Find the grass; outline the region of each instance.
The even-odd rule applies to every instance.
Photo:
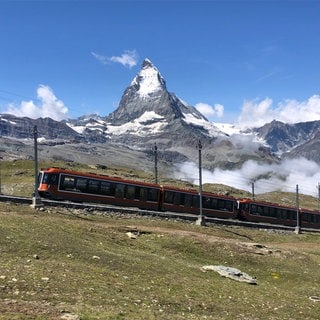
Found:
[[[66,313],[77,314],[82,320],[97,319],[269,319],[317,319],[320,311],[320,302],[310,301],[309,296],[319,296],[320,234],[299,234],[219,226],[201,227],[188,223],[133,216],[110,216],[63,209],[34,210],[28,206],[0,203],[0,319],[59,319]],[[223,265],[237,268],[257,278],[257,285],[251,285],[224,278],[213,272],[202,272],[201,267],[205,265]],[[247,242],[264,244],[268,250],[264,251],[247,246]],[[136,239],[130,239],[127,234],[128,230],[137,235]]]

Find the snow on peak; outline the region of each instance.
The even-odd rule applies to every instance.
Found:
[[[139,73],[133,80],[131,84],[131,85],[135,85],[138,84],[140,89],[136,92],[142,97],[147,97],[148,95],[166,88],[165,81],[158,70],[151,62],[148,58],[143,61],[142,67]]]
[[[107,129],[107,133],[115,135],[128,134],[135,134],[139,136],[146,136],[160,132],[168,124],[162,116],[158,114],[153,111],[147,111],[142,115],[138,118],[119,126],[115,126],[108,123]]]
[[[206,130],[207,130],[209,135],[212,136],[216,136],[219,134],[223,134],[223,132],[212,123],[208,121],[204,118],[200,118],[199,115],[198,115],[194,113],[183,113],[184,119],[182,120],[188,124],[190,124],[198,127],[202,127]]]

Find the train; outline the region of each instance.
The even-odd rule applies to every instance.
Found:
[[[198,191],[156,184],[130,180],[101,174],[80,172],[63,168],[51,167],[40,170],[38,180],[38,192],[40,197],[56,200],[66,200],[78,202],[89,202],[128,207],[135,207],[140,209],[156,211],[166,211],[187,214],[199,215],[200,208],[200,197]],[[253,222],[261,222],[296,227],[296,226],[320,229],[320,212],[302,209],[265,202],[261,202],[246,198],[242,199],[208,192],[202,192],[202,213],[204,217],[243,220]]]

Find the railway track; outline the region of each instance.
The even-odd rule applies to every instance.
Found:
[[[200,217],[198,215],[178,213],[174,212],[162,212],[158,211],[142,210],[138,208],[130,207],[121,207],[108,205],[89,203],[84,203],[65,201],[58,201],[46,199],[41,199],[42,206],[47,207],[60,207],[83,210],[87,212],[101,211],[106,213],[133,214],[143,216],[151,216],[172,219],[176,219],[194,222]],[[217,224],[235,226],[241,226],[253,228],[290,231],[294,232],[296,228],[288,226],[243,221],[232,219],[225,219],[209,217],[205,217],[206,226]],[[18,203],[32,205],[33,201],[33,197],[26,197],[7,195],[0,194],[0,201],[5,202]],[[320,229],[301,228],[301,232],[320,232]]]

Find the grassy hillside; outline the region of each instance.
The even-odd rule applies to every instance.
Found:
[[[201,227],[186,223],[133,216],[106,216],[63,209],[45,209],[40,211],[32,209],[28,206],[0,203],[0,320],[25,319],[62,319],[73,314],[73,319],[166,319],[253,319],[318,319],[320,312],[320,302],[311,301],[310,296],[319,296],[320,234],[299,234],[217,226]],[[257,278],[257,286],[222,277],[213,271],[202,272],[200,268],[206,265],[220,265],[234,267]],[[131,233],[137,238],[129,237]]]

